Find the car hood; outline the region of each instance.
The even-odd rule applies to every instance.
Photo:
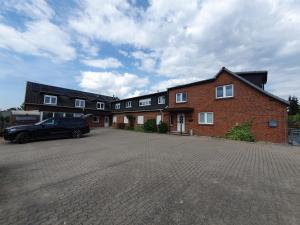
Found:
[[[18,129],[16,130],[28,129],[33,128],[37,125],[21,125],[17,126],[13,126],[5,128],[9,130],[10,129]]]

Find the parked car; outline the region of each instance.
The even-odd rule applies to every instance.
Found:
[[[24,125],[9,127],[4,130],[4,139],[12,142],[21,143],[25,143],[31,140],[43,139],[47,139],[67,137],[79,138],[83,136],[82,135],[90,132],[90,129],[88,123],[85,119],[81,118],[50,118],[32,125]]]

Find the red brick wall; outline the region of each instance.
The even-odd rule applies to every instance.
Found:
[[[154,112],[142,112],[124,113],[117,113],[113,114],[113,116],[117,116],[117,121],[116,123],[112,123],[112,127],[116,127],[117,123],[124,123],[124,116],[128,115],[132,115],[135,116],[135,125],[137,125],[137,117],[140,116],[144,116],[144,124],[147,120],[151,119],[155,119],[156,121],[156,116],[158,115],[162,115],[162,121],[168,123],[168,113],[164,112],[156,111],[152,111]]]
[[[252,130],[257,140],[262,141],[267,141],[280,143],[287,142],[287,106],[259,92],[243,82],[224,72],[218,77],[218,79],[212,82],[188,87],[169,90],[169,108],[180,107],[189,107],[194,108],[194,112],[189,115],[186,114],[186,129],[188,132],[191,128],[194,134],[208,136],[218,136],[223,137],[229,129],[235,125],[246,121],[253,120]],[[225,85],[228,84],[234,84],[234,97],[227,99],[215,99],[215,88],[220,85]],[[214,112],[214,125],[198,125],[198,112]],[[181,92],[185,90],[188,94],[188,103],[176,103],[175,98],[177,92]],[[274,119],[278,121],[278,128],[268,128],[268,122],[270,119]],[[174,117],[172,130],[176,130],[176,114]]]

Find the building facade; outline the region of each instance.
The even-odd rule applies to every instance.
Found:
[[[44,85],[28,82],[26,90],[25,105],[26,110],[38,110],[42,112],[41,120],[51,116],[78,116],[84,114],[91,114],[94,122],[99,126],[111,126],[116,127],[120,124],[129,125],[128,116],[132,115],[135,119],[134,126],[141,126],[149,119],[155,119],[157,123],[164,122],[168,124],[170,133],[190,134],[207,136],[222,137],[234,126],[246,122],[252,122],[252,131],[255,136],[256,140],[283,143],[287,143],[287,109],[290,103],[263,90],[267,80],[267,71],[233,72],[223,67],[213,78],[201,81],[168,88],[167,91],[119,100],[117,98]]]
[[[107,127],[111,125],[111,102],[117,98],[97,94],[79,91],[58,87],[36,83],[31,82],[27,82],[24,106],[26,111],[31,110],[36,110],[40,112],[40,121],[52,117],[79,117],[84,115],[88,115],[88,119],[90,126],[95,127]]]

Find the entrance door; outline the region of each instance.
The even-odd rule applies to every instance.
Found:
[[[177,113],[177,132],[185,132],[185,115],[183,113],[179,113],[178,115]]]
[[[104,127],[109,127],[109,118],[110,117],[106,116],[104,118]]]

